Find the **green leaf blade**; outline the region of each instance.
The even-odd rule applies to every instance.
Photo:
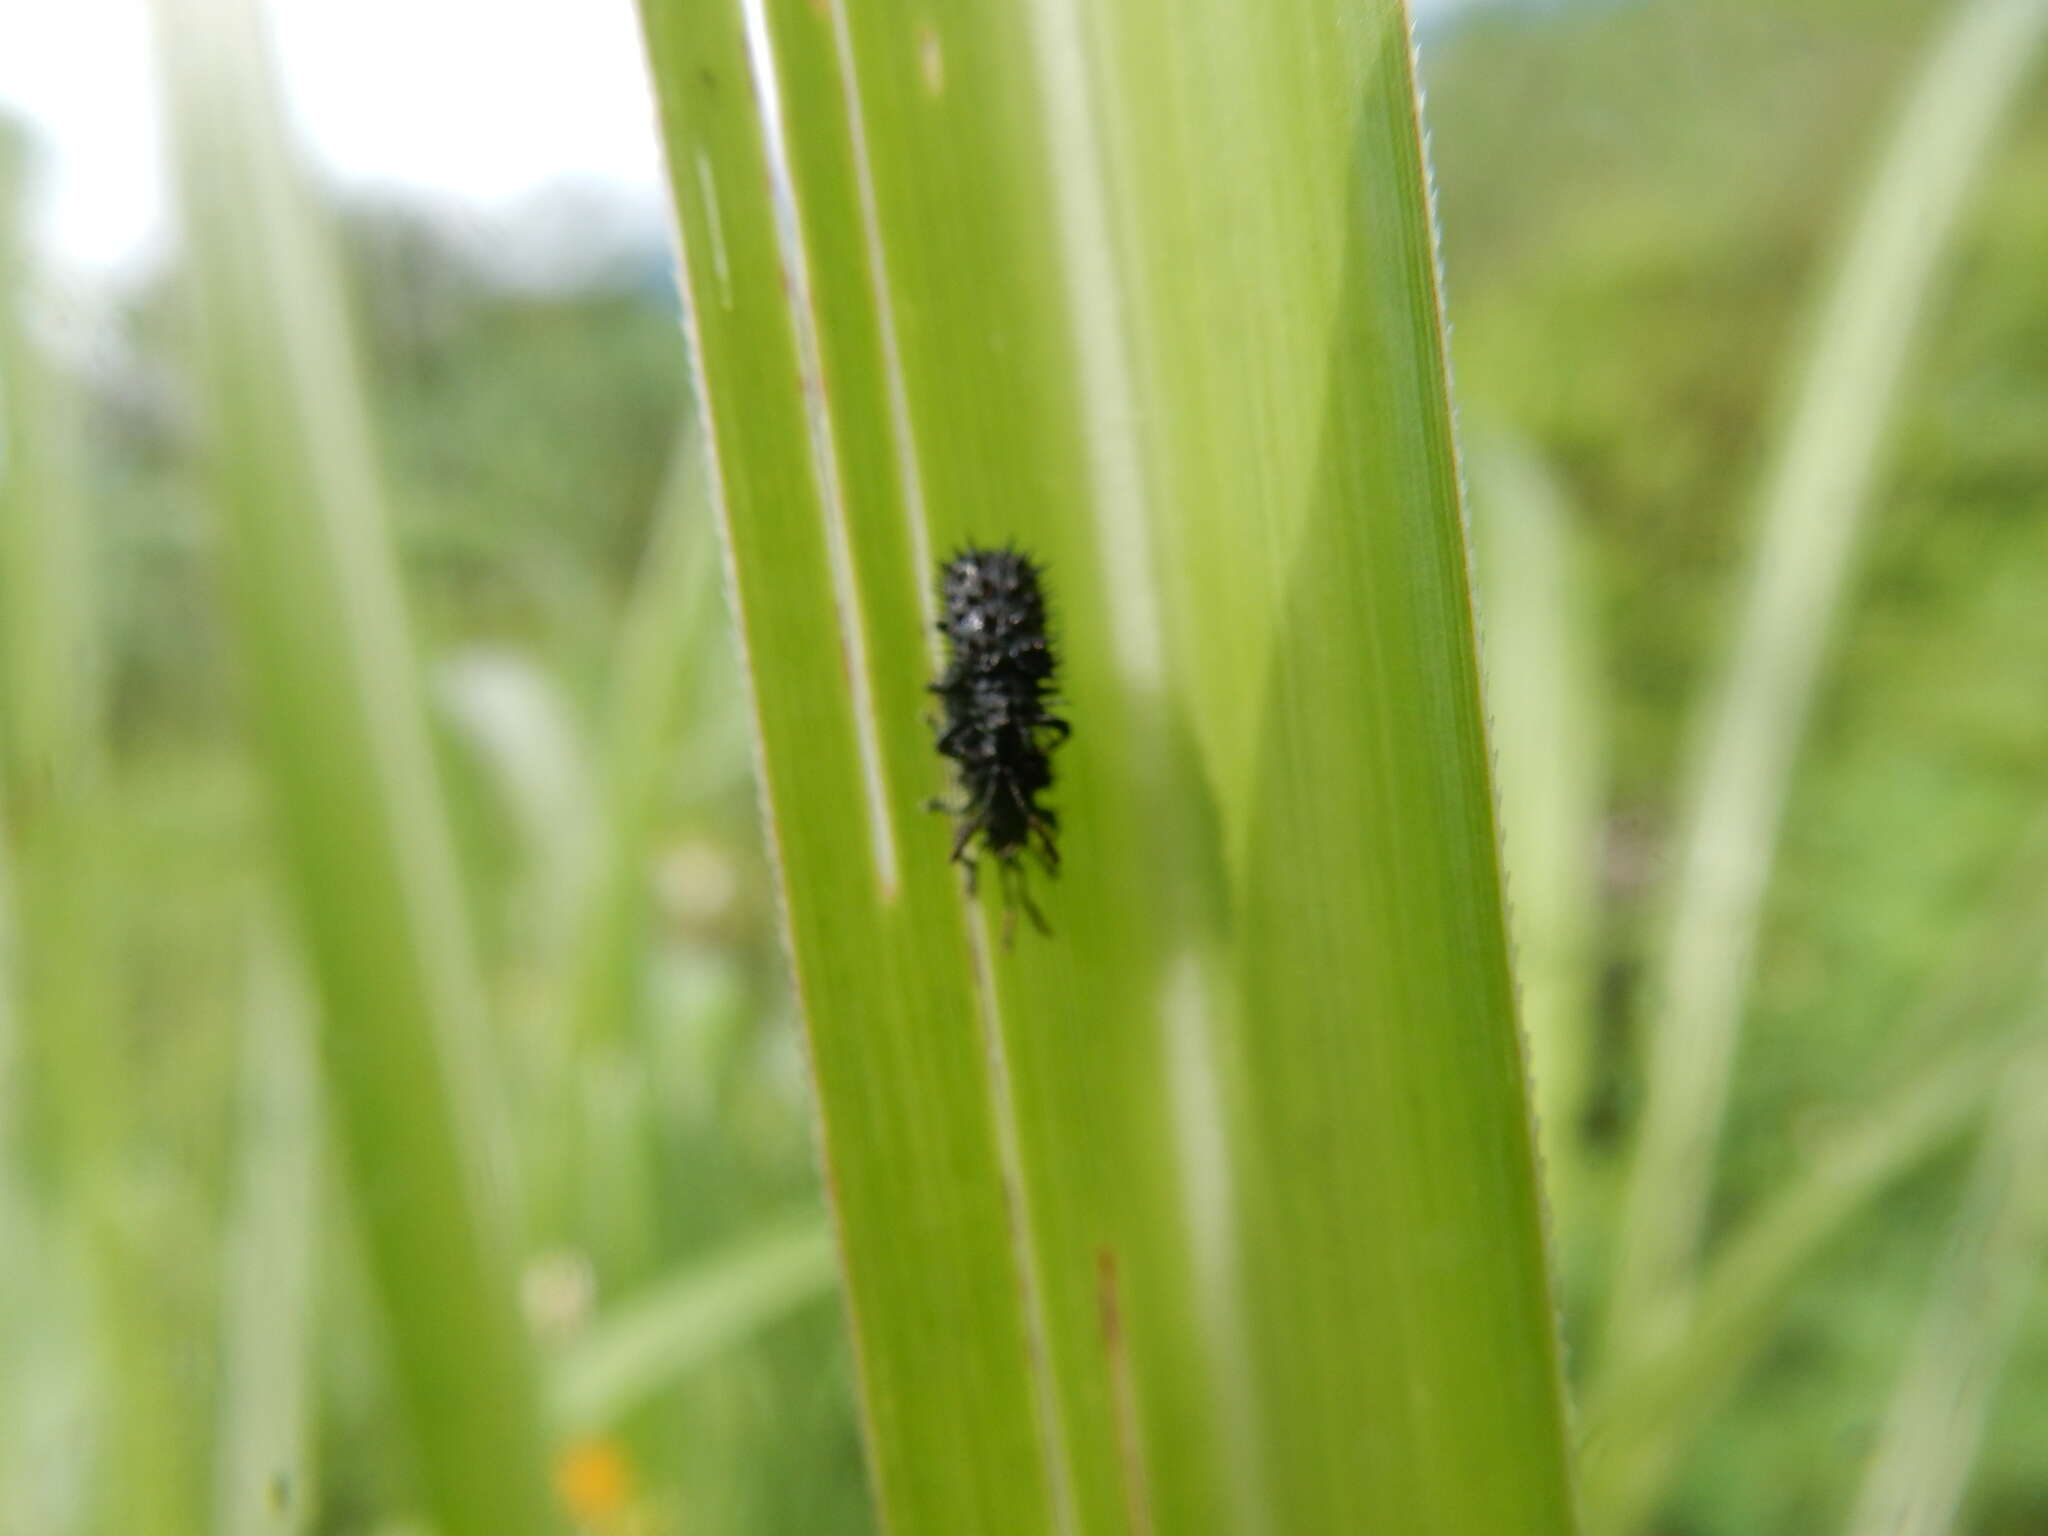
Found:
[[[269,72],[261,20],[246,0],[164,0],[158,22],[197,328],[200,393],[210,419],[221,541],[288,892],[317,996],[324,1099],[338,1134],[428,1509],[449,1536],[520,1536],[555,1529],[535,1381],[512,1291],[511,1176],[477,971],[333,255],[304,190]]]
[[[884,796],[872,782],[884,760],[864,751],[849,684],[857,655],[919,656],[911,678],[891,677],[891,699],[915,697],[925,676],[919,607],[872,608],[871,651],[852,647],[829,543],[841,473],[806,406],[815,366],[798,331],[799,282],[776,231],[776,178],[738,7],[643,7],[684,237],[685,275],[713,445],[799,992],[808,1021],[879,1498],[905,1529],[1039,1532],[1050,1527],[1048,1490],[973,978],[962,962],[966,935],[943,861],[945,827],[915,809],[931,777]],[[892,764],[926,752],[916,709],[888,717]],[[919,834],[924,856],[906,862],[899,844]]]
[[[690,7],[653,0],[645,8],[661,96],[799,977],[810,1029],[885,1520],[897,1531],[1048,1529],[1091,1532],[1344,1530],[1396,1510],[1421,1532],[1570,1529],[1555,1348],[1513,1019],[1406,10],[1298,0],[1256,17],[1219,4],[1144,20],[1055,0],[923,8],[907,3]],[[1054,933],[998,944],[996,891],[962,922],[940,822],[902,819],[943,778],[921,720],[930,661],[918,552],[1015,539],[1045,562],[1073,739],[1058,750],[1061,879],[1036,883]],[[946,1424],[909,1416],[885,1386],[930,1365],[933,1281],[865,1258],[909,1242],[982,1274],[991,1214],[1001,1219],[1005,1331],[955,1335],[991,1390],[954,1397]],[[861,794],[877,784],[903,860],[894,896],[862,843]],[[940,1161],[874,1106],[992,1144],[992,1161]],[[1234,293],[1274,312],[1204,329],[1174,305],[1190,294],[1218,315]],[[704,77],[746,68],[754,93],[711,101]],[[1280,219],[1275,233],[1208,222],[1219,207]],[[955,1431],[971,1421],[1012,1434],[963,1454]],[[749,197],[749,233],[734,237],[733,186]],[[715,220],[698,156],[720,166]]]

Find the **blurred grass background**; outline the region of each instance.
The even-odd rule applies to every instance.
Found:
[[[773,1254],[819,1198],[801,1055],[758,832],[735,662],[719,624],[704,629],[678,691],[681,739],[639,849],[648,938],[616,1030],[582,1062],[567,1115],[547,1026],[577,961],[576,915],[561,899],[600,854],[630,615],[670,518],[702,518],[674,290],[660,246],[576,288],[508,287],[427,208],[385,201],[341,208],[345,264],[486,976],[510,1072],[531,1247],[520,1287],[531,1324],[551,1351],[680,1274]],[[1607,713],[1588,1058],[1582,1231],[1562,1257],[1568,1340],[1599,1298],[1621,1149],[1636,1109],[1641,990],[1693,714],[1735,609],[1752,485],[1783,399],[1786,358],[1886,122],[1944,9],[1926,0],[1646,0],[1475,8],[1432,29],[1423,49],[1463,425],[1543,466],[1577,535],[1590,607],[1581,627]],[[2024,856],[2048,793],[2048,93],[2036,86],[1984,179],[1897,415],[1868,545],[1791,794],[1714,1198],[1719,1229],[1756,1207],[1902,1058],[1945,976],[2025,967],[2042,949],[2048,858]],[[273,863],[209,541],[173,272],[136,286],[109,321],[81,329],[60,285],[37,288],[28,311],[78,402],[104,685],[106,898],[130,1143],[174,1413],[196,1427],[222,1412],[230,1213],[240,1209],[246,1018],[262,980]],[[1691,1448],[1657,1529],[1714,1536],[1839,1528],[1941,1259],[1970,1158],[1962,1146],[1907,1178],[1805,1280],[1765,1355]],[[589,1530],[762,1533],[870,1530],[841,1318],[819,1285],[730,1350],[677,1350],[687,1367],[621,1423],[569,1444],[552,1472]],[[94,1431],[84,1386],[95,1342],[62,1209],[39,1199],[62,1132],[25,1032],[13,1029],[0,1086],[0,1533],[63,1532],[90,1491]],[[321,1202],[312,1448],[305,1485],[278,1489],[280,1529],[398,1532],[416,1505],[341,1204]],[[2048,1307],[2034,1303],[2013,1341],[1963,1528],[1993,1536],[2048,1530]],[[2004,1024],[2018,992],[1943,1021],[1951,1031]],[[182,1474],[196,1511],[213,1468],[197,1429]]]

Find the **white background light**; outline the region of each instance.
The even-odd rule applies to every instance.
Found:
[[[565,177],[602,180],[654,196],[660,166],[632,0],[270,0],[274,31],[292,110],[324,164],[350,181],[430,190],[475,203],[499,203]],[[48,246],[63,261],[105,270],[133,263],[161,238],[166,200],[146,0],[26,0],[0,7],[0,109],[26,117],[47,151],[41,213]],[[1419,11],[1441,10],[1457,0],[1418,0]]]

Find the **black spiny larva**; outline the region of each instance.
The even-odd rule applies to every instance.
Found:
[[[1051,710],[1057,660],[1048,636],[1039,568],[1028,555],[1009,547],[962,549],[940,568],[940,630],[950,645],[946,669],[931,687],[945,709],[937,738],[937,750],[955,764],[962,800],[946,808],[960,819],[951,857],[964,866],[972,893],[979,852],[996,859],[1012,915],[1020,904],[1043,933],[1047,926],[1028,894],[1020,858],[1034,850],[1049,874],[1058,872],[1057,815],[1038,798],[1052,785],[1049,752],[1069,735],[1069,724]]]

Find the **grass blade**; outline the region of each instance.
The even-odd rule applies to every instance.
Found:
[[[569,970],[568,1037],[584,1045],[613,1038],[631,1016],[646,931],[646,855],[663,803],[663,791],[676,774],[678,744],[688,741],[693,753],[716,751],[718,731],[691,727],[709,725],[724,660],[717,525],[701,418],[694,418],[682,433],[655,521],[653,537],[620,632],[608,705],[606,829],[579,923]]]
[[[1061,0],[952,5],[645,0],[696,344],[760,732],[764,778],[819,1093],[882,1515],[896,1532],[1569,1529],[1559,1384],[1504,936],[1407,16],[1398,3],[1085,7]],[[1075,735],[1060,759],[1063,878],[1041,891],[1055,934],[992,945],[993,890],[963,914],[945,859],[950,830],[915,807],[944,783],[925,731],[932,553],[1014,537],[1049,564]]]
[[[605,1315],[560,1360],[554,1379],[555,1418],[564,1428],[585,1434],[610,1427],[704,1361],[733,1347],[794,1309],[830,1294],[834,1273],[831,1233],[823,1219],[808,1215],[756,1235],[705,1263],[691,1265]]]
[[[1473,529],[1488,703],[1494,727],[1503,832],[1531,1086],[1553,1213],[1567,1254],[1582,1213],[1582,1123],[1593,1044],[1596,942],[1600,900],[1604,735],[1601,689],[1587,624],[1594,606],[1563,494],[1544,466],[1519,447],[1493,442],[1475,456]]]
[[[15,226],[11,167],[0,164],[0,666],[0,779],[12,849],[23,1061],[37,1090],[16,1148],[44,1168],[75,1218],[100,1348],[93,1370],[106,1451],[95,1472],[97,1513],[115,1528],[145,1536],[183,1531],[196,1512],[198,1462],[176,1363],[173,1311],[152,1265],[152,1220],[131,1183],[134,1094],[125,1039],[118,935],[111,917],[115,851],[108,840],[110,793],[102,730],[103,693],[94,519],[83,482],[81,402],[27,333],[28,269]]]
[[[108,772],[101,735],[102,684],[93,519],[83,490],[80,403],[28,334],[29,269],[10,222],[14,191],[0,178],[0,585],[0,659],[4,659],[4,709],[0,709],[0,769],[4,769],[21,962],[20,993],[34,1072],[45,1081],[59,1176],[77,1179],[82,1210],[114,1193],[125,1131],[114,936],[108,918],[108,847],[100,832],[107,814]]]
[[[516,831],[524,877],[518,905],[541,950],[559,943],[578,910],[577,900],[594,858],[598,801],[584,741],[562,689],[527,658],[508,649],[474,645],[438,663],[429,681],[433,701],[482,769],[494,796]]]
[[[724,614],[717,526],[702,418],[694,415],[680,433],[631,598],[617,637],[605,714],[601,825],[594,859],[575,888],[555,1022],[545,1046],[552,1121],[564,1129],[568,1146],[536,1203],[541,1230],[585,1248],[605,1264],[633,1268],[650,1254],[652,1213],[644,1200],[593,1197],[636,1134],[630,1118],[617,1113],[618,1089],[641,1078],[636,1056],[650,943],[649,861],[663,813],[677,803],[702,805],[745,771],[744,722]]]
[[[807,1016],[865,1397],[877,1496],[896,1530],[1041,1533],[1056,1528],[1046,1474],[974,978],[960,962],[966,938],[949,877],[935,859],[903,860],[927,750],[916,731],[925,654],[915,561],[876,562],[894,605],[856,608],[845,574],[846,484],[795,381],[816,377],[815,334],[803,332],[775,200],[789,185],[755,101],[772,86],[751,54],[738,4],[642,6],[684,239],[684,266],[711,438],[800,997]],[[870,669],[874,617],[890,618],[889,761],[879,761]],[[860,402],[852,381],[839,382],[838,399]]]
[[[1816,1256],[1890,1184],[1968,1128],[2016,1056],[2020,1042],[2009,1032],[1967,1042],[1914,1072],[1808,1158],[1800,1174],[1731,1239],[1703,1277],[1688,1328],[1653,1351],[1603,1371],[1584,1404],[1581,1486],[1588,1536],[1623,1536],[1643,1528],[1687,1443],[1757,1356],[1782,1314],[1784,1300]]]
[[[238,1182],[226,1255],[225,1346],[214,1528],[222,1536],[282,1536],[309,1528],[316,1501],[311,1461],[312,1371],[322,1129],[311,1052],[312,1019],[301,987],[272,939],[257,945],[246,1020],[243,1101],[239,1117]]]
[[[1944,1536],[1956,1523],[1996,1390],[2048,1255],[2048,1078],[2048,1057],[2038,1044],[2015,1067],[1997,1095],[1943,1265],[1893,1396],[1881,1439],[1873,1452],[1848,1530],[1855,1536]]]
[[[80,1445],[91,1441],[95,1430],[89,1383],[77,1362],[93,1348],[93,1285],[82,1269],[78,1244],[59,1242],[15,1186],[0,1186],[0,1235],[6,1242],[7,1263],[0,1277],[0,1431],[0,1530],[68,1532],[83,1528],[97,1513],[90,1487],[98,1470],[77,1454]]]
[[[1361,59],[1362,108],[1351,127],[1343,249],[1329,339],[1327,391],[1300,536],[1278,589],[1271,673],[1248,818],[1247,873],[1239,897],[1244,984],[1239,1052],[1247,1067],[1246,1296],[1263,1371],[1274,1529],[1573,1530],[1561,1393],[1537,1174],[1511,980],[1431,228],[1405,14],[1391,7]],[[1338,1191],[1313,1192],[1309,1169],[1345,1170]],[[1317,19],[1353,27],[1344,6]]]
[[[158,16],[216,466],[221,530],[247,674],[295,912],[319,998],[325,1097],[343,1152],[428,1504],[448,1536],[509,1536],[551,1528],[536,1393],[510,1286],[504,1157],[497,1153],[483,1005],[436,779],[417,675],[331,255],[295,170],[253,7],[244,0],[163,0]]]
[[[1884,428],[1972,186],[2048,25],[2043,0],[1967,0],[1920,72],[1849,236],[1799,371],[1793,407],[1761,493],[1755,562],[1730,658],[1700,739],[1669,921],[1653,991],[1645,1105],[1625,1202],[1605,1350],[1621,1362],[1646,1349],[1685,1314],[1754,956],[1760,910],[1804,725],[1849,575],[1881,457]]]
[[[1646,1356],[1604,1363],[1586,1390],[1581,1483],[1589,1533],[1639,1530],[1683,1453],[1770,1340],[1796,1287],[1836,1235],[1865,1215],[1892,1184],[1970,1128],[2012,1065],[2034,1049],[2039,1026],[1986,1030],[1986,1021],[2011,1017],[2029,1005],[2047,914],[2040,899],[2048,873],[2048,817],[2040,817],[2008,861],[1984,916],[1951,950],[1935,983],[1907,1020],[1885,1089],[1858,1096],[1866,1104],[1803,1159],[1799,1176],[1725,1238],[1703,1281],[1691,1325]]]

